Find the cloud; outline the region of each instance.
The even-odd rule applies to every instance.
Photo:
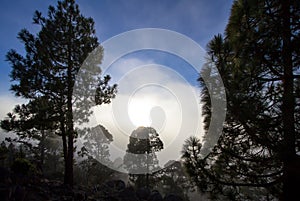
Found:
[[[0,96],[0,121],[4,119],[7,115],[7,113],[12,112],[12,111],[17,104],[22,104],[26,102],[25,100],[18,98],[15,97],[11,95],[5,94],[4,94]],[[8,133],[0,128],[0,142],[1,142],[7,137],[13,137],[15,136],[11,133]]]
[[[164,29],[158,29],[149,28],[145,29],[139,29],[123,33],[106,41],[102,44],[104,48],[104,58],[101,67],[104,74],[109,73],[110,69],[114,67],[114,63],[118,63],[118,70],[121,72],[113,72],[118,77],[120,73],[122,74],[126,71],[130,71],[132,68],[131,61],[127,64],[128,55],[135,54],[140,55],[135,58],[141,59],[146,64],[150,64],[154,62],[159,63],[166,64],[168,68],[174,69],[186,78],[190,82],[195,82],[202,67],[206,61],[206,52],[202,47],[190,38],[177,32]],[[152,51],[152,52],[164,52],[162,58],[159,58],[158,54],[155,55],[155,59],[146,60],[142,57],[147,54]],[[189,70],[194,71],[191,77],[185,76]],[[157,62],[157,56],[158,60],[163,62]],[[179,63],[184,66],[178,66]],[[142,54],[138,54],[138,53],[142,52]],[[135,62],[139,62],[137,59]],[[187,69],[186,66],[190,66]],[[125,60],[121,58],[126,58]]]
[[[139,126],[151,126],[156,129],[164,143],[164,149],[158,155],[161,165],[162,165],[171,159],[176,160],[180,158],[180,152],[185,139],[192,135],[196,135],[201,138],[203,134],[201,111],[201,106],[199,103],[199,90],[184,79],[178,72],[167,66],[154,63],[152,59],[146,60],[142,60],[138,58],[123,58],[114,63],[108,72],[112,76],[119,86],[117,95],[111,104],[94,107],[94,113],[91,118],[89,124],[91,127],[100,124],[106,127],[112,133],[114,140],[110,147],[110,151],[112,159],[123,157],[126,151],[130,134]]]
[[[7,94],[4,94],[0,95],[0,118],[1,120],[5,118],[7,114],[7,113],[12,112],[13,108],[14,110],[15,105],[20,104],[26,103],[27,101],[23,99],[14,97],[14,96]]]
[[[130,134],[139,126],[153,126],[160,134],[161,138],[164,143],[164,149],[158,155],[161,166],[170,159],[175,160],[180,159],[182,146],[185,140],[190,136],[195,135],[202,139],[203,131],[199,89],[191,85],[189,75],[185,75],[187,66],[194,69],[192,77],[197,76],[205,61],[205,51],[194,41],[182,34],[167,30],[157,29],[140,29],[121,34],[103,43],[104,51],[104,59],[101,67],[104,74],[110,74],[119,87],[117,96],[110,105],[106,105],[99,107],[95,107],[94,114],[90,124],[94,126],[101,124],[107,128],[114,136],[114,142],[111,144],[110,149],[112,160],[125,155]],[[157,58],[147,57],[149,49],[155,51],[164,51],[172,55],[186,61],[186,64],[171,62],[168,56],[162,59],[158,59],[161,63],[157,62]],[[142,54],[136,54],[137,51]]]

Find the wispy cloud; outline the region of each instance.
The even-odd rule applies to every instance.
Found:
[[[0,120],[4,119],[6,117],[7,113],[12,112],[13,108],[14,110],[15,105],[26,103],[27,101],[23,99],[14,97],[13,95],[1,95],[0,98]]]
[[[152,126],[158,131],[165,147],[158,155],[162,165],[170,159],[176,160],[180,158],[181,147],[185,139],[192,135],[196,135],[201,138],[203,134],[201,111],[201,106],[199,103],[199,89],[192,86],[177,72],[168,67],[153,63],[150,65],[151,60],[145,61],[135,58],[129,58],[127,59],[122,59],[114,65],[110,73],[115,79],[119,85],[119,90],[117,95],[111,104],[97,107],[94,108],[94,114],[91,119],[90,126],[94,126],[98,124],[104,125],[114,136],[114,140],[110,147],[111,154],[112,158],[122,157],[125,153],[131,132],[139,126]],[[125,63],[130,69],[125,68]]]
[[[25,103],[28,102],[23,99],[17,98],[11,95],[1,95],[0,98],[0,120],[6,119],[7,113],[12,112],[15,106],[16,105]],[[4,140],[7,137],[13,137],[15,136],[12,132],[8,133],[0,128],[0,142]]]

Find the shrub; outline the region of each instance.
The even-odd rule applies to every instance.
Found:
[[[30,161],[24,158],[16,158],[13,163],[11,167],[11,169],[15,174],[28,175],[32,173],[36,173],[35,168]]]

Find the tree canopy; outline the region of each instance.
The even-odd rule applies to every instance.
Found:
[[[150,181],[149,174],[150,174],[158,170],[159,165],[158,162],[159,162],[155,153],[163,149],[163,142],[160,140],[159,135],[154,128],[150,127],[140,127],[135,130],[131,134],[127,148],[126,154],[124,157],[124,162],[125,168],[129,171],[131,180],[136,186],[140,187],[145,186],[149,187]]]
[[[55,133],[62,137],[65,166],[65,183],[73,185],[73,163],[74,141],[77,135],[74,124],[76,120],[84,122],[91,113],[90,109],[93,105],[109,103],[116,93],[116,85],[109,86],[110,76],[101,77],[101,70],[98,65],[101,64],[102,56],[102,49],[95,34],[94,23],[93,19],[84,17],[80,12],[78,5],[72,0],[57,1],[57,7],[49,6],[47,15],[45,18],[40,11],[36,11],[32,21],[40,27],[40,31],[35,35],[24,29],[19,32],[18,38],[24,45],[26,54],[22,55],[13,50],[9,51],[6,56],[7,60],[12,67],[11,76],[12,81],[11,89],[16,96],[20,96],[30,101],[28,105],[16,108],[27,108],[31,105],[35,105],[38,117],[42,115],[45,122],[51,121],[51,125],[55,125]],[[88,84],[89,88],[85,88],[85,94],[81,97],[74,97],[73,92],[75,83],[83,85],[85,80],[81,80],[76,76],[82,65],[89,66],[88,70],[89,76]],[[26,115],[26,119],[31,119],[32,123],[30,129],[35,128],[41,131],[42,122],[38,122],[38,118],[33,119],[31,115]],[[47,115],[42,114],[44,111],[41,105],[37,105],[38,100],[47,100]],[[84,62],[91,52],[98,55],[93,62],[87,63]],[[83,101],[87,107],[80,107],[80,111],[76,111],[77,105]],[[79,118],[74,119],[74,112],[81,114]],[[18,110],[19,115],[22,122],[22,117],[23,111]],[[15,117],[10,114],[8,118],[14,121]],[[8,127],[5,121],[2,127]],[[23,130],[28,130],[29,128],[22,127]],[[76,89],[81,88],[77,86]]]
[[[187,141],[184,150],[183,158],[193,180],[202,191],[209,192],[213,198],[225,196],[228,200],[263,199],[270,199],[274,198],[288,200],[292,200],[297,194],[297,186],[300,180],[299,169],[299,157],[296,153],[299,149],[299,103],[299,97],[297,93],[299,89],[299,42],[300,6],[298,1],[276,1],[236,0],[233,4],[229,21],[224,36],[218,35],[213,38],[208,45],[208,50],[212,64],[217,67],[221,75],[226,89],[227,105],[226,119],[220,139],[209,155],[204,157],[193,151],[199,149],[202,145],[198,140],[194,139]],[[210,93],[200,76],[199,80],[203,91],[202,99],[205,128],[208,129],[211,115]],[[206,134],[203,148],[210,140],[210,136]],[[201,74],[209,72],[209,65],[202,70]]]

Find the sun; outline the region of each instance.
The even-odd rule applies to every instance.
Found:
[[[153,102],[152,104],[151,101],[143,99],[134,98],[132,99],[131,99],[128,105],[128,113],[130,120],[133,124],[133,125],[137,127],[141,126],[145,126],[146,127],[151,126],[151,120],[150,113],[153,106]]]

